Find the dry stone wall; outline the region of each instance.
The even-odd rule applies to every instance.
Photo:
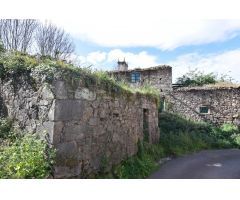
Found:
[[[210,122],[214,124],[233,123],[240,126],[240,88],[207,88],[201,87],[203,88],[184,88],[175,90],[169,94],[167,98],[169,110],[175,113],[178,113],[192,120],[201,121],[205,121]],[[205,114],[200,113],[200,106],[205,106],[209,108],[209,112]]]
[[[149,143],[156,143],[159,139],[157,106],[155,102],[150,100],[145,97],[136,95],[132,95],[128,97],[122,96],[114,96],[103,90],[90,90],[87,88],[78,87],[74,90],[68,89],[70,88],[65,81],[56,81],[53,86],[55,97],[53,109],[51,115],[51,119],[54,123],[54,133],[53,142],[56,146],[58,150],[55,177],[63,177],[76,176],[85,177],[93,172],[97,172],[104,167],[108,170],[113,166],[130,156],[136,154],[137,150],[137,142],[143,140],[143,109],[148,109],[150,113],[148,117],[149,131]]]
[[[84,178],[101,170],[106,171],[110,170],[112,166],[118,164],[123,160],[137,153],[138,147],[138,142],[143,140],[144,136],[143,121],[144,115],[144,111],[148,111],[147,121],[148,127],[147,133],[150,143],[155,143],[159,141],[158,116],[156,99],[151,98],[138,94],[118,95],[96,87],[89,88],[85,87],[81,84],[81,80],[73,82],[59,78],[55,80],[50,84],[46,83],[42,78],[24,75],[13,78],[11,77],[1,82],[0,89],[1,112],[6,107],[6,115],[14,119],[15,124],[26,131],[42,133],[46,131],[50,135],[50,140],[57,150],[57,155],[55,167],[54,177],[58,178],[77,177]]]
[[[15,126],[28,132],[35,132],[42,133],[46,130],[48,133],[52,128],[52,121],[51,123],[48,117],[48,114],[52,105],[54,97],[51,91],[49,86],[44,82],[40,82],[38,86],[34,84],[32,77],[26,74],[22,76],[11,76],[4,80],[5,81],[1,80],[0,85],[0,102],[1,106],[0,111],[0,116],[12,118],[15,122]]]

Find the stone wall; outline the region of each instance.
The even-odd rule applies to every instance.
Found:
[[[91,174],[96,173],[101,170],[109,171],[113,165],[119,164],[123,160],[135,154],[138,149],[138,141],[142,141],[144,136],[143,123],[143,119],[144,111],[148,111],[147,121],[148,125],[147,133],[150,143],[155,143],[159,141],[158,116],[156,99],[151,98],[138,94],[118,95],[96,87],[87,88],[82,85],[80,80],[76,82],[68,81],[59,78],[48,84],[40,78],[25,75],[8,79],[1,83],[0,87],[2,103],[7,109],[8,116],[15,119],[15,124],[21,128],[28,131],[41,133],[47,131],[50,136],[50,140],[57,149],[57,155],[54,175],[55,178],[80,177],[87,177]]]
[[[162,65],[164,66],[159,66],[150,68],[140,69],[136,69],[125,71],[117,71],[111,72],[109,73],[113,75],[119,80],[124,80],[128,82],[133,86],[139,86],[147,84],[152,86],[159,90],[162,93],[167,92],[172,90],[172,68],[169,66],[168,66]],[[139,72],[141,77],[140,78],[140,82],[136,83],[131,83],[131,73],[135,73],[133,72]]]
[[[169,103],[168,108],[171,112],[178,113],[190,119],[198,121],[206,121],[210,122],[214,124],[233,123],[240,125],[240,88],[207,88],[201,87],[203,88],[183,88],[175,90],[167,96],[167,100]],[[207,106],[209,109],[209,113],[205,114],[201,114],[199,110],[201,106]]]
[[[4,80],[0,82],[0,101],[1,103],[0,116],[9,117],[15,120],[15,124],[18,128],[23,129],[30,132],[42,132],[45,130],[51,129],[51,123],[48,117],[49,112],[53,102],[54,96],[49,87],[47,83],[41,82],[37,85],[33,82],[33,78],[28,74],[21,76],[11,76]]]
[[[159,138],[157,115],[158,116],[156,103],[151,101],[144,97],[133,95],[128,98],[121,96],[113,96],[107,93],[103,90],[90,90],[86,88],[79,87],[72,91],[67,89],[68,87],[64,81],[58,81],[54,83],[56,98],[54,101],[53,122],[54,120],[54,136],[53,141],[59,150],[58,155],[56,171],[56,176],[62,176],[65,172],[65,176],[82,174],[80,175],[83,177],[91,172],[97,172],[106,161],[109,168],[113,165],[120,163],[124,159],[137,153],[137,142],[143,140],[143,109],[149,109],[149,115],[148,119],[149,127],[149,142],[157,142]]]

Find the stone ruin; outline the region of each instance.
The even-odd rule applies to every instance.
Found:
[[[54,175],[55,178],[64,178],[75,177],[84,178],[97,173],[105,166],[105,171],[109,171],[113,166],[119,164],[120,162],[137,153],[138,149],[138,142],[143,141],[144,134],[148,134],[148,143],[157,143],[159,140],[158,113],[157,102],[155,98],[150,98],[143,95],[130,93],[126,95],[119,94],[95,87],[86,87],[82,85],[81,80],[74,81],[62,79],[60,76],[51,83],[46,83],[41,76],[34,77],[34,82],[31,81],[33,75],[23,75],[16,77],[10,77],[0,82],[0,108],[1,114],[9,117],[15,119],[15,125],[24,130],[30,132],[42,133],[47,132],[50,136],[49,140],[57,148],[57,154]],[[147,123],[147,130],[143,127]]]

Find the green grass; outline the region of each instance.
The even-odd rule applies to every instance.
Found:
[[[116,166],[113,167],[110,173],[104,173],[100,172],[95,178],[105,178],[126,179],[139,179],[147,177],[150,173],[158,168],[158,164],[157,163],[158,159],[164,156],[164,151],[160,144],[150,145],[149,143],[143,142],[144,143],[140,142],[138,144],[138,153],[135,155],[125,160],[120,164]]]

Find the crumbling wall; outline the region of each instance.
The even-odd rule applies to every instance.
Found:
[[[55,177],[65,177],[76,176],[85,177],[93,172],[97,172],[101,169],[108,170],[112,167],[128,157],[137,153],[137,147],[138,141],[143,141],[143,109],[149,109],[148,123],[149,125],[148,135],[149,134],[149,143],[155,143],[159,141],[158,118],[157,107],[156,102],[140,95],[121,96],[110,94],[103,90],[90,89],[79,86],[72,90],[66,81],[56,81],[53,86],[53,90],[55,97],[51,120],[54,121],[54,133],[53,142],[58,150]]]
[[[2,101],[7,109],[8,117],[15,119],[15,125],[29,132],[35,132],[42,133],[46,131],[50,135],[50,140],[57,150],[57,155],[54,175],[56,178],[79,177],[87,177],[91,174],[96,173],[102,170],[106,171],[110,170],[112,166],[118,164],[123,160],[135,154],[138,149],[138,141],[143,141],[143,117],[144,109],[148,111],[147,122],[149,127],[147,132],[150,143],[155,143],[159,141],[158,116],[156,99],[147,97],[139,94],[129,94],[125,95],[119,94],[95,87],[86,87],[81,84],[81,79],[72,81],[72,79],[66,80],[60,77],[48,83],[41,77],[34,77],[30,74],[13,77],[9,77],[3,81],[1,88],[1,93]]]
[[[168,109],[174,113],[178,113],[190,119],[198,121],[205,121],[210,122],[217,125],[225,123],[232,123],[240,125],[240,88],[207,88],[201,87],[203,88],[184,88],[175,90],[171,93],[168,94]],[[200,112],[200,106],[207,106],[209,109],[209,113],[204,114]]]
[[[1,81],[0,90],[1,92],[0,97],[1,109],[3,116],[8,117],[14,119],[15,126],[28,132],[35,132],[42,133],[45,131],[50,132],[51,127],[49,127],[51,123],[48,117],[48,113],[52,105],[54,97],[47,83],[41,82],[35,83],[33,78],[28,74],[23,75],[12,75],[8,77]]]

